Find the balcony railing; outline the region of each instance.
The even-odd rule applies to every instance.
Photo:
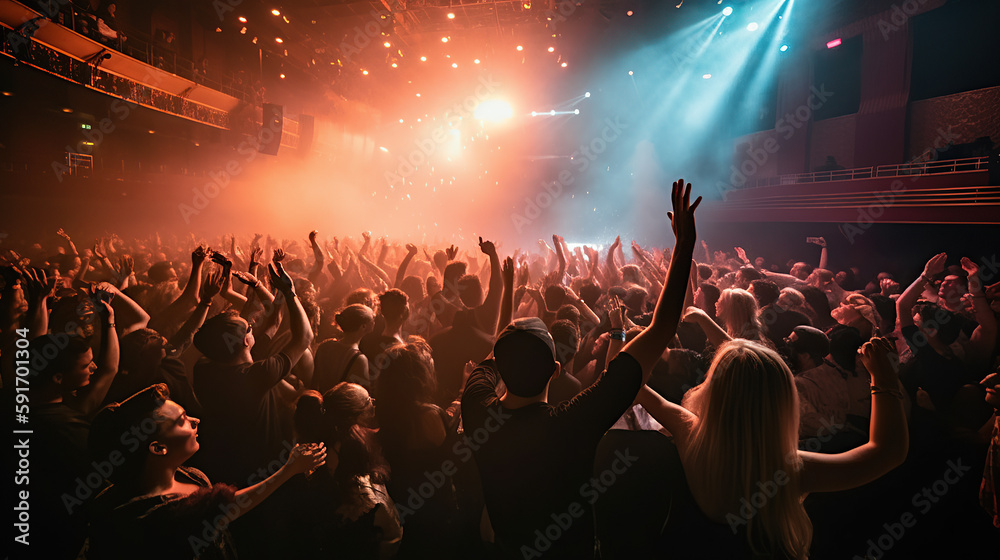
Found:
[[[876,178],[907,176],[915,176],[988,170],[989,156],[979,157],[939,161],[915,162],[849,169],[822,171],[757,179],[748,182],[747,188],[753,188],[793,184],[834,182]]]

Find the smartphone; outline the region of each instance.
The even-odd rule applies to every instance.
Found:
[[[812,244],[816,244],[821,242],[819,237],[807,237],[805,242]]]

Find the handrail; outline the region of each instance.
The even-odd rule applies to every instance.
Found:
[[[781,185],[805,183],[815,183],[904,176],[917,176],[935,174],[975,171],[988,169],[989,156],[976,157],[951,160],[918,162],[883,165],[876,167],[868,167],[814,172],[756,179],[748,184],[745,188],[755,188]]]

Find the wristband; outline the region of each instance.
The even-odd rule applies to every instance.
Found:
[[[875,385],[871,385],[871,395],[882,394],[887,394],[892,396],[900,400],[904,400],[904,396],[902,392],[898,390],[890,389],[884,389]]]
[[[117,325],[116,324],[112,322],[105,324],[105,328],[113,328]]]
[[[624,331],[620,329],[612,329],[609,333],[609,337],[613,340],[617,340],[623,342],[626,340],[626,335]]]

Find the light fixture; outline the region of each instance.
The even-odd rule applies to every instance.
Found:
[[[703,75],[702,78],[706,80],[710,79],[713,76],[709,73],[707,73]]]
[[[474,64],[480,64],[481,60],[477,58],[478,59],[474,59]]]
[[[362,70],[362,74],[365,75],[369,75],[369,72],[366,70]]]
[[[631,17],[633,15],[633,11],[632,10],[628,10],[626,13],[627,16]]]
[[[246,17],[242,16],[241,16],[237,19],[242,23],[246,23],[247,21]]]
[[[448,13],[447,16],[448,19],[455,19],[455,17],[456,17],[454,13]]]
[[[444,43],[447,43],[449,40],[449,38],[447,37],[442,37],[441,41]]]
[[[397,68],[398,66],[396,62],[393,62],[391,65],[392,68]]]
[[[517,45],[516,48],[517,51],[523,51],[523,46],[521,45]]]
[[[733,8],[728,6],[723,9],[722,14],[727,17],[733,14]]]
[[[286,74],[282,73],[279,75],[280,79],[285,79],[285,75]]]
[[[452,68],[456,68],[458,67],[457,63],[453,63],[451,64]]]
[[[568,66],[569,65],[565,62],[562,62],[560,66],[564,68]]]
[[[421,56],[420,59],[423,63],[424,62],[427,60],[426,56]]]
[[[759,24],[755,22],[752,22],[747,25],[747,30],[752,32],[757,30],[759,28]]]
[[[550,47],[547,48],[548,52],[553,53],[555,49],[553,49],[555,48],[550,46]]]
[[[391,47],[391,43],[388,41],[386,41],[383,43],[384,47],[389,48]]]
[[[279,37],[276,37],[275,40],[275,42],[279,44],[283,43],[283,39]]]
[[[835,39],[830,41],[826,43],[826,48],[831,49],[839,46],[843,43],[841,38],[837,38]]]
[[[272,9],[271,12],[274,16],[280,16],[281,14],[279,10],[277,9]]]

